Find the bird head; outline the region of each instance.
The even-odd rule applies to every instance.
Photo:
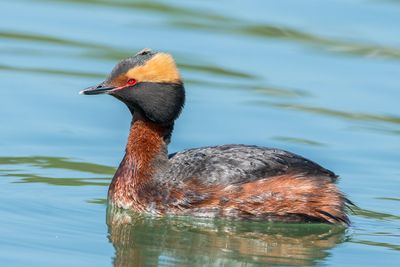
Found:
[[[179,115],[183,107],[185,99],[185,93],[183,83],[174,60],[170,54],[152,51],[148,49],[144,49],[135,55],[119,62],[113,69],[111,73],[106,80],[97,85],[89,87],[79,93],[86,95],[108,94],[113,96],[126,104],[132,113],[140,115],[153,122],[163,124],[172,124]]]

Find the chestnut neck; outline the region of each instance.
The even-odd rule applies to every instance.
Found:
[[[109,196],[113,202],[120,203],[119,206],[129,206],[133,204],[138,205],[139,196],[147,185],[151,184],[156,173],[164,168],[168,165],[168,158],[167,147],[172,130],[173,125],[163,125],[152,122],[141,116],[137,115],[133,117],[127,144],[125,155],[113,179],[109,189]]]
[[[129,158],[138,163],[143,163],[152,161],[157,155],[166,154],[167,143],[166,136],[169,136],[170,132],[169,127],[157,124],[147,120],[133,118],[129,134],[125,152],[125,157]],[[142,166],[135,166],[137,171]]]

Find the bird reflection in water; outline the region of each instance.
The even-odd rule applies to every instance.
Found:
[[[114,266],[183,266],[244,266],[258,266],[266,264],[273,265],[290,265],[295,266],[306,265],[311,266],[316,264],[329,255],[329,250],[345,240],[346,234],[344,227],[322,224],[282,224],[251,221],[230,221],[218,219],[203,219],[188,217],[167,217],[159,218],[118,209],[109,206],[107,213],[107,221],[109,237],[116,251],[114,262]]]

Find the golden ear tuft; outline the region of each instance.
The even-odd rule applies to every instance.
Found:
[[[156,54],[143,65],[136,67],[132,69],[127,72],[127,76],[143,82],[164,82],[177,83],[181,81],[180,75],[174,60],[171,55],[161,52]]]

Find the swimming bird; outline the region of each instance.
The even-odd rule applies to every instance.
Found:
[[[105,81],[80,92],[86,95],[108,94],[125,103],[133,116],[124,156],[111,182],[108,193],[109,204],[114,207],[158,215],[187,215],[205,217],[220,217],[238,219],[255,219],[269,221],[292,222],[318,222],[348,225],[350,220],[346,214],[346,205],[351,203],[335,185],[338,176],[314,162],[296,154],[282,150],[251,145],[240,145],[232,144],[189,149],[169,155],[167,151],[175,121],[182,111],[185,101],[185,91],[183,82],[173,57],[167,53],[144,49],[135,55],[119,62]]]

